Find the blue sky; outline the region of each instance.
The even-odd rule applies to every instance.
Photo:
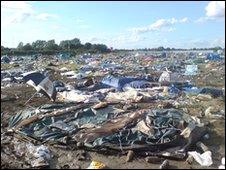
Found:
[[[225,47],[225,2],[209,1],[195,2],[144,2],[136,2],[132,1],[120,2],[71,2],[47,1],[43,2],[35,1],[31,2],[27,1],[9,2],[11,1],[1,1],[1,45],[11,47],[16,47],[19,42],[30,43],[36,40],[47,40],[54,39],[58,44],[61,40],[79,38],[82,43],[88,42],[95,43],[103,43],[110,47],[119,48],[152,48],[160,46],[179,48],[205,47],[220,46]]]

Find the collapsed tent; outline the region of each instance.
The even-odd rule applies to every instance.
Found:
[[[97,151],[108,149],[115,151],[128,150],[133,150],[137,152],[145,151],[158,152],[163,151],[168,148],[177,147],[177,150],[186,151],[206,133],[205,127],[190,116],[184,113],[180,110],[172,109],[142,110],[126,113],[122,110],[109,106],[108,107],[96,110],[83,104],[75,106],[69,104],[65,105],[45,105],[35,110],[31,110],[19,113],[11,118],[9,123],[9,127],[21,135],[34,139],[41,142],[49,142],[59,144],[65,144],[65,137],[70,137],[69,143],[74,144],[82,143],[85,148]]]

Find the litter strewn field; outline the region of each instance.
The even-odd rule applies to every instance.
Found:
[[[73,56],[66,60],[60,59],[55,56],[40,56],[37,61],[29,62],[29,56],[22,56],[28,60],[11,64],[2,62],[1,80],[1,168],[46,168],[93,169],[110,168],[131,169],[142,168],[147,169],[166,168],[173,169],[188,168],[192,169],[197,168],[217,168],[222,165],[222,160],[225,156],[225,67],[224,54],[215,58],[207,53],[200,56],[194,51],[191,56],[189,52],[182,52],[178,53],[168,52],[163,55],[158,53],[140,52],[119,52],[102,55],[78,56]]]

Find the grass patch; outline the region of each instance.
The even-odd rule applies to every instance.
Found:
[[[62,64],[58,67],[61,68],[65,67],[68,68],[70,70],[74,71],[78,71],[78,69],[79,69],[81,65],[74,63],[69,63],[67,64]]]
[[[19,67],[19,65],[17,64],[10,64],[2,63],[1,66],[2,71],[3,70],[7,70],[12,68]]]

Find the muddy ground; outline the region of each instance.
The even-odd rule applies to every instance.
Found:
[[[49,146],[53,156],[51,163],[50,168],[65,168],[75,169],[79,168],[84,169],[88,167],[92,160],[100,161],[105,164],[110,168],[125,169],[154,169],[159,168],[159,164],[146,163],[144,156],[143,158],[135,156],[131,162],[126,162],[126,156],[121,153],[114,155],[104,154],[100,154],[93,152],[88,151],[76,150],[57,148]],[[195,169],[218,168],[221,162],[221,158],[225,156],[225,120],[221,118],[222,119],[211,119],[204,116],[199,118],[210,122],[209,138],[202,142],[208,147],[212,153],[213,164],[209,167],[203,167],[194,161],[191,165],[186,163],[185,161],[177,161],[169,160],[170,169]],[[27,106],[24,106],[24,103],[29,99],[31,95],[35,93],[34,89],[25,85],[18,86],[6,88],[1,89],[1,94],[9,97],[5,100],[1,100],[1,110],[4,114],[2,120],[3,128],[7,126],[8,120],[11,116],[15,114],[19,111],[27,107],[36,107],[47,103],[51,103],[46,97],[42,97],[36,96],[31,100]],[[217,109],[225,111],[225,100],[222,98],[214,98],[208,101],[199,102],[193,106],[182,106],[187,108],[189,114],[197,116],[198,114],[203,113],[208,106],[212,106],[217,107]],[[210,77],[214,74],[206,71],[199,79],[193,80],[202,86],[211,86],[215,81],[215,86],[222,88],[224,87],[224,72],[219,73],[214,77]],[[6,158],[1,160],[1,168],[26,168],[30,166],[24,164],[22,160],[21,162],[14,161],[13,156]],[[153,103],[142,103],[138,104],[138,108],[154,108],[158,107],[159,103],[155,102]],[[80,152],[85,152],[85,160],[78,160]],[[115,106],[119,108],[123,106],[123,104]],[[223,75],[223,79],[221,78]]]

